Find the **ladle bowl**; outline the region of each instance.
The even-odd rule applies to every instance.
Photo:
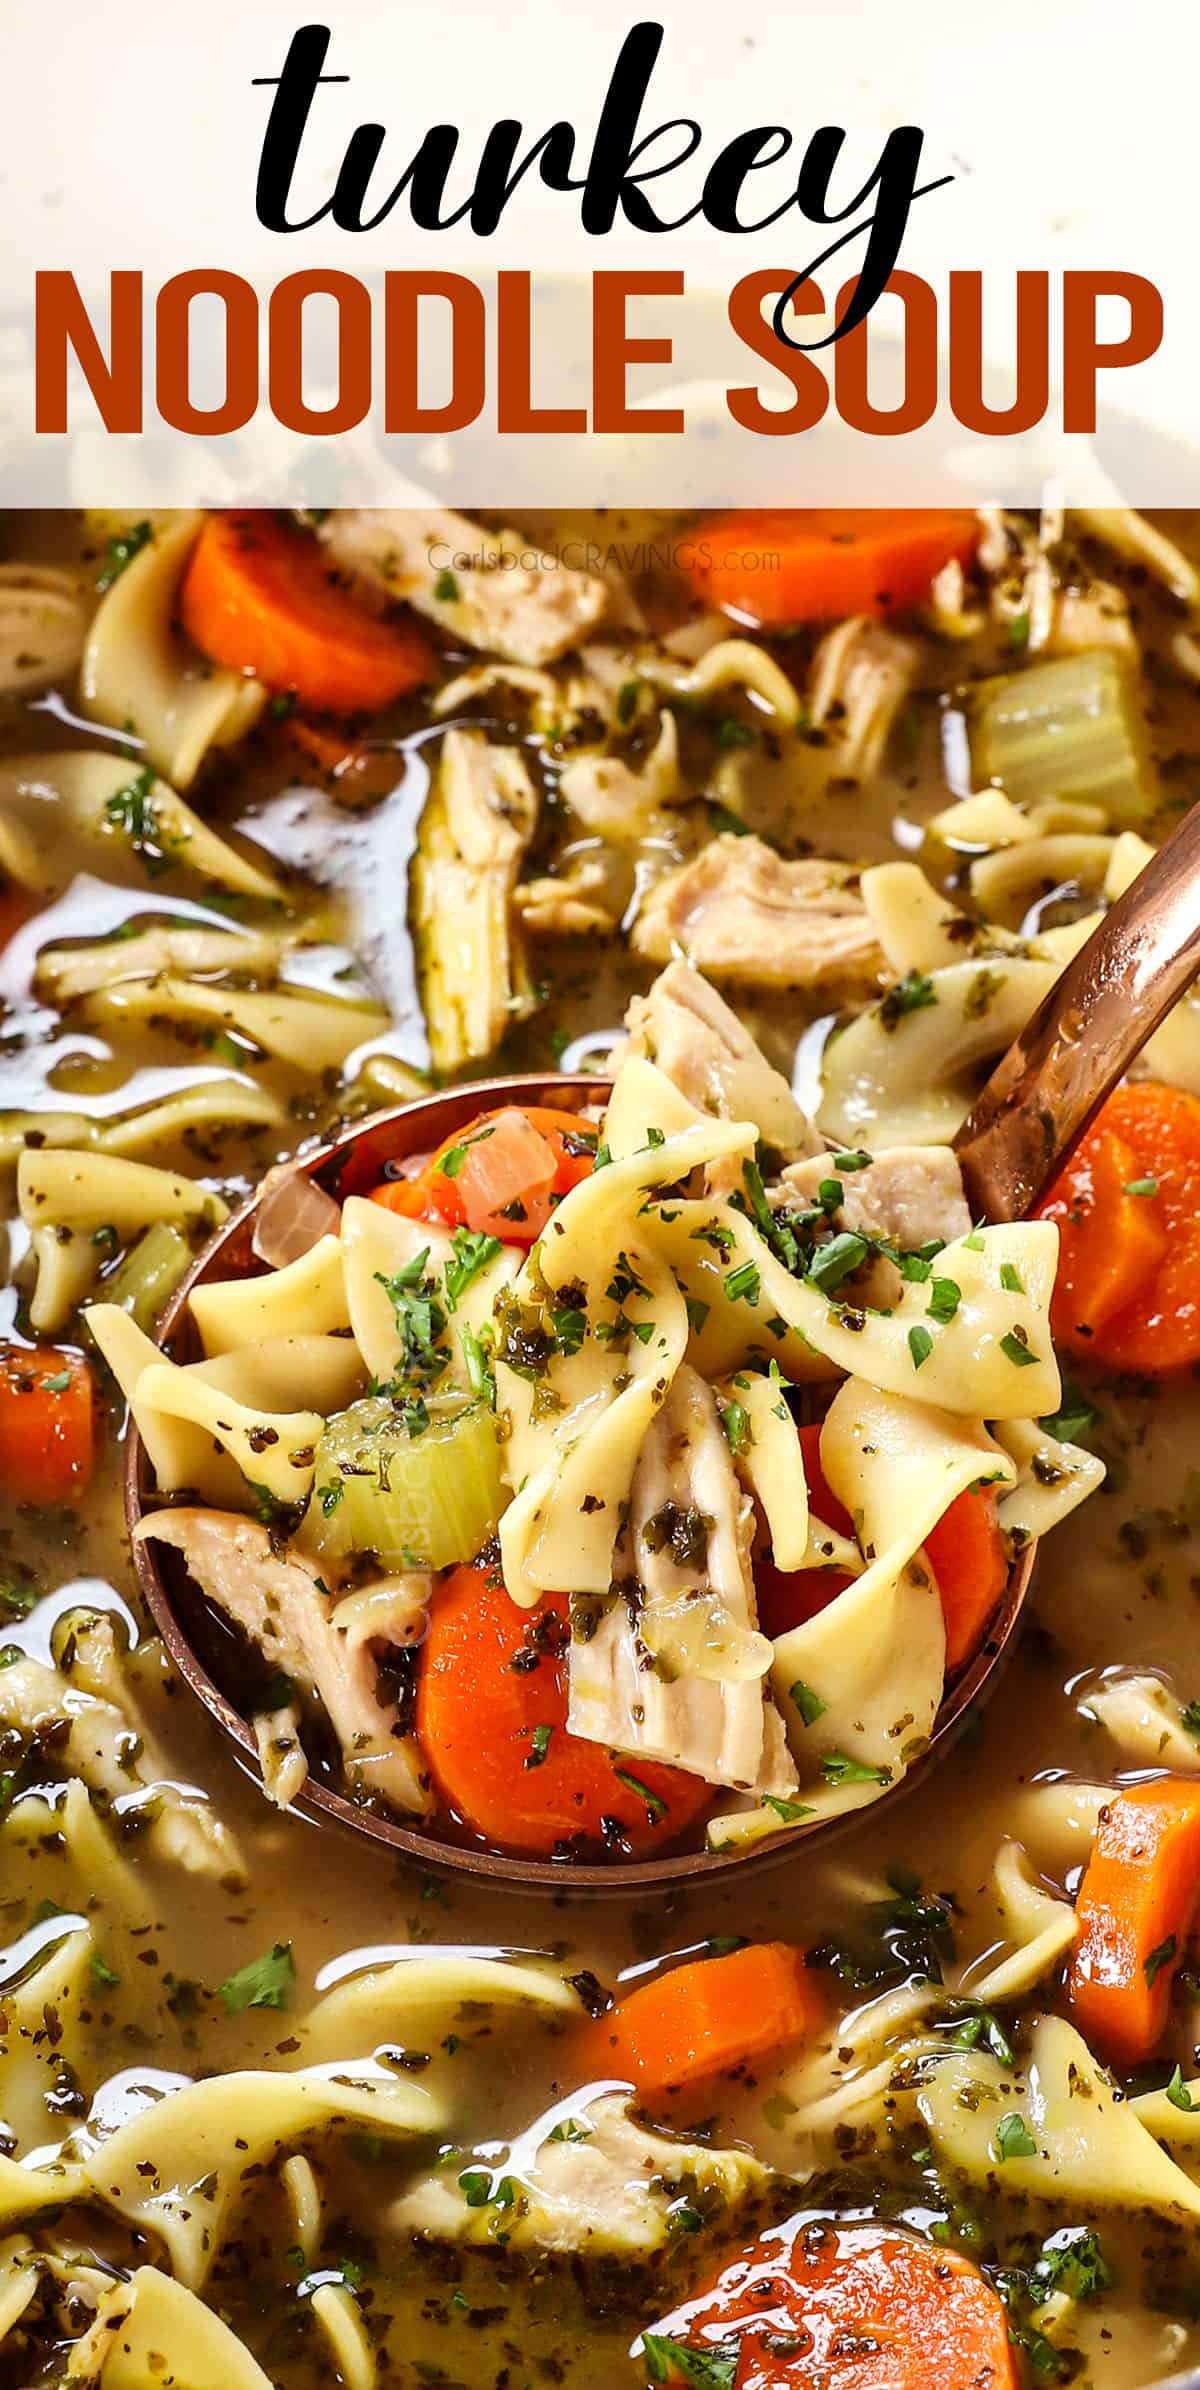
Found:
[[[1196,807],[1076,955],[993,1075],[955,1143],[975,1215],[994,1221],[1018,1219],[1032,1207],[1106,1096],[1200,968],[1200,813]],[[688,1851],[629,1862],[537,1861],[484,1849],[438,1825],[416,1826],[359,1806],[312,1774],[292,1806],[317,1822],[338,1824],[414,1862],[518,1889],[642,1896],[758,1872],[795,1854],[798,1846],[823,1850],[861,1825],[862,1811],[810,1826],[784,1827],[745,1848],[729,1852]],[[431,1151],[484,1112],[506,1102],[580,1108],[607,1095],[608,1083],[595,1077],[551,1074],[476,1082],[425,1097],[369,1120],[291,1166],[337,1201],[378,1184],[388,1166]],[[133,1548],[143,1593],[175,1667],[255,1773],[258,1767],[255,1735],[235,1696],[238,1644],[172,1549],[136,1539]],[[1017,1555],[986,1638],[946,1691],[927,1747],[884,1798],[891,1802],[922,1785],[996,1685],[1016,1637],[1034,1566],[1035,1543]],[[159,1326],[156,1340],[184,1361],[198,1354],[187,1303],[195,1285],[261,1270],[253,1245],[261,1189],[217,1232],[177,1291]],[[127,1450],[126,1513],[131,1534],[155,1497],[148,1459],[134,1427]]]

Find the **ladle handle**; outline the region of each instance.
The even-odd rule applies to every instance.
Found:
[[[1200,972],[1200,809],[1197,804],[1073,957],[994,1072],[954,1141],[972,1213],[992,1221],[1016,1220],[1027,1213],[1147,1040]]]

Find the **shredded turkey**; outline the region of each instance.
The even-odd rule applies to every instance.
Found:
[[[767,1060],[735,1012],[691,965],[677,960],[660,973],[646,996],[633,999],[627,1011],[628,1053],[638,1054],[655,1063],[699,1111],[722,1118],[754,1120],[765,1143],[786,1158],[821,1151],[821,1140],[783,1078]]]
[[[271,1666],[287,1676],[301,1695],[320,1704],[342,1750],[350,1780],[360,1795],[380,1794],[400,1810],[427,1815],[431,1806],[428,1781],[415,1741],[403,1735],[396,1706],[381,1689],[378,1667],[369,1644],[355,1640],[333,1622],[313,1564],[292,1548],[286,1558],[276,1552],[267,1529],[235,1514],[184,1507],[160,1510],[140,1522],[138,1537],[164,1542],[180,1551],[189,1574],[205,1593],[258,1647]]]
[[[895,719],[916,678],[920,651],[915,643],[864,617],[850,617],[828,633],[819,646],[814,661],[810,708],[811,725],[829,734],[838,774],[868,778],[878,769]]]
[[[332,509],[317,533],[341,572],[348,574],[369,598],[407,602],[470,646],[524,666],[540,666],[576,647],[608,612],[611,592],[602,578],[564,565],[552,556],[530,560],[530,541],[514,531],[490,532],[457,513],[433,505],[396,509]]]
[[[829,1216],[836,1229],[862,1232],[904,1251],[914,1251],[933,1239],[946,1244],[970,1233],[972,1222],[958,1158],[949,1146],[896,1146],[879,1155],[863,1169],[847,1170],[830,1151],[795,1163],[784,1169],[778,1187],[771,1190],[772,1200],[808,1204],[817,1200],[820,1185],[833,1181],[842,1187],[842,1201]],[[903,1283],[894,1262],[877,1256],[869,1264],[869,1277],[859,1281],[862,1292],[878,1307],[888,1308]]]
[[[599,855],[585,855],[571,862],[562,872],[519,883],[514,891],[514,907],[526,933],[534,937],[611,934],[618,928],[619,914],[607,865]]]
[[[781,1722],[765,1683],[773,1648],[757,1631],[750,1553],[754,1509],[740,1489],[712,1389],[684,1363],[646,1436],[631,1488],[628,1520],[614,1558],[614,1597],[589,1638],[575,1636],[570,1647],[568,1727],[572,1733],[634,1757],[666,1761],[712,1783],[752,1792],[786,1794],[798,1783]]]
[[[589,831],[616,845],[636,845],[655,831],[661,809],[687,795],[679,772],[678,735],[674,714],[663,712],[655,744],[639,767],[615,755],[581,755],[564,767],[559,782],[559,794]]]
[[[495,2171],[495,2183],[507,2182],[515,2196],[470,2206],[453,2172],[443,2168],[416,2182],[388,2212],[391,2231],[430,2240],[502,2245],[579,2258],[621,2255],[636,2259],[658,2251],[672,2235],[671,2206],[686,2197],[693,2213],[715,2212],[725,2230],[731,2210],[764,2203],[778,2179],[745,2151],[710,2147],[652,2132],[629,2115],[624,2098],[611,2094],[546,2117],[515,2143]]]
[[[424,810],[412,872],[412,908],[423,1001],[433,1061],[439,1070],[451,1070],[494,1050],[514,1014],[527,1009],[531,999],[512,904],[518,869],[537,822],[537,796],[524,761],[517,749],[494,745],[479,731],[447,730],[435,786]]]
[[[647,893],[631,937],[636,952],[661,963],[682,952],[700,970],[718,979],[766,987],[820,986],[873,979],[883,970],[883,956],[858,890],[858,874],[848,865],[821,859],[785,860],[756,836],[729,833],[711,840],[693,860],[666,873]]]

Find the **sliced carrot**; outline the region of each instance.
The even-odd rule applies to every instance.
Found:
[[[1154,2053],[1167,2022],[1171,1986],[1200,1898],[1200,1780],[1168,1776],[1135,1784],[1114,1795],[1102,1811],[1076,1903],[1078,1929],[1069,1982],[1069,1998],[1082,2033],[1107,2059],[1126,2068],[1138,2067]]]
[[[781,1942],[754,1944],[728,1954],[684,1964],[632,1992],[596,2028],[597,2063],[629,2078],[644,2095],[676,2094],[717,2075],[739,2071],[782,2054],[811,2035],[824,2022],[825,2006],[815,1975],[807,1968],[803,1951]]]
[[[1111,1368],[1155,1376],[1193,1366],[1200,1358],[1200,1101],[1176,1089],[1149,1081],[1122,1085],[1111,1098],[1038,1209],[1039,1216],[1056,1220],[1060,1233],[1060,1263],[1050,1318],[1059,1342]]]
[[[235,511],[208,515],[187,567],[180,590],[180,617],[187,635],[201,652],[220,665],[254,675],[275,690],[294,693],[301,705],[341,716],[373,712],[431,680],[436,666],[433,651],[423,632],[409,618],[373,615],[337,581],[316,541],[268,514]]]
[[[923,603],[938,572],[950,561],[969,562],[979,540],[977,519],[970,511],[850,509],[764,512],[718,516],[705,522],[690,577],[708,603],[768,628],[863,614],[878,617]]]
[[[406,1216],[485,1231],[513,1245],[530,1246],[545,1228],[553,1203],[590,1174],[595,1164],[596,1134],[577,1115],[556,1107],[510,1107],[483,1116],[449,1137],[424,1170],[414,1178],[385,1182],[371,1192],[371,1199]]]
[[[550,1593],[533,1612],[517,1608],[496,1572],[462,1566],[450,1573],[434,1594],[418,1672],[416,1730],[441,1799],[457,1819],[492,1846],[549,1858],[584,1841],[618,1855],[639,1855],[674,1841],[712,1798],[708,1784],[673,1767],[630,1760],[567,1732],[566,1654],[570,1633],[568,1595]]]
[[[960,1667],[976,1650],[1005,1587],[1009,1568],[1008,1550],[997,1517],[997,1501],[993,1488],[975,1485],[956,1498],[925,1539],[925,1552],[937,1582],[946,1630],[946,1667],[949,1672]]]
[[[404,771],[403,758],[395,747],[371,747],[347,737],[345,733],[298,715],[289,715],[285,724],[285,738],[303,760],[333,784],[333,794],[344,804],[367,804],[389,793],[396,787]]]
[[[72,1501],[89,1483],[95,1463],[94,1391],[90,1366],[80,1355],[56,1348],[30,1350],[9,1344],[0,1348],[0,1482],[11,1502],[48,1506]]]
[[[765,2234],[727,2265],[710,2289],[674,2312],[646,2336],[643,2357],[647,2381],[693,2383],[711,2378],[703,2359],[725,2359],[736,2349],[733,2390],[1018,2390],[1018,2375],[1003,2303],[982,2274],[963,2256],[890,2226],[848,2227],[799,2220]]]
[[[991,1488],[971,1487],[951,1504],[925,1540],[925,1550],[938,1585],[946,1627],[946,1667],[955,1670],[976,1650],[1007,1581],[1008,1552],[997,1518],[996,1496]],[[755,1586],[759,1623],[764,1634],[774,1639],[822,1611],[852,1580],[845,1572],[813,1568],[781,1572],[768,1557],[755,1561]],[[827,1485],[820,1464],[820,1424],[799,1428],[811,1512],[818,1522],[853,1540],[853,1521]]]

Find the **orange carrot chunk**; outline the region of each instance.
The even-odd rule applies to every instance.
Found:
[[[1064,1345],[1113,1369],[1155,1376],[1194,1366],[1200,1359],[1200,1100],[1153,1081],[1122,1085],[1110,1099],[1039,1207],[1039,1216],[1056,1220],[1060,1233],[1060,1264],[1051,1313],[1054,1334]]]
[[[648,2383],[693,2383],[710,2378],[706,2357],[715,2363],[737,2350],[732,2390],[1018,2390],[1018,2375],[1001,2300],[981,2273],[963,2256],[893,2227],[848,2227],[798,2220],[793,2227],[770,2232],[743,2250],[707,2291],[676,2311],[643,2337],[642,2360]]]
[[[752,1944],[729,1954],[684,1964],[634,1991],[596,2029],[600,2064],[628,2077],[643,2095],[674,2094],[717,2075],[730,2073],[782,2054],[820,2028],[825,2012],[820,1990],[801,1950],[780,1942]]]
[[[366,804],[386,795],[396,787],[404,771],[403,756],[395,746],[368,746],[347,736],[345,732],[293,713],[284,724],[284,736],[304,764],[334,784],[334,793],[346,804]]]
[[[595,1160],[596,1134],[576,1115],[558,1107],[527,1106],[486,1114],[447,1139],[423,1171],[412,1178],[386,1182],[371,1191],[371,1199],[408,1217],[480,1230],[513,1245],[530,1246],[545,1228],[553,1203],[592,1172]]]
[[[862,614],[879,617],[924,603],[936,574],[950,561],[970,562],[978,541],[978,523],[970,511],[850,509],[764,512],[719,516],[706,522],[690,576],[707,603],[767,628]]]
[[[254,676],[313,710],[342,716],[373,712],[432,679],[435,654],[423,633],[409,617],[373,615],[332,577],[327,561],[314,540],[268,514],[236,511],[208,515],[189,560],[180,591],[180,619],[192,643],[215,663]]]
[[[92,1475],[95,1459],[94,1385],[88,1362],[77,1354],[56,1348],[33,1350],[7,1345],[0,1347],[0,1485],[11,1502],[47,1506],[71,1502],[84,1490]]]
[[[1078,1931],[1069,1981],[1070,2002],[1081,2031],[1106,2059],[1129,2070],[1151,2058],[1166,2026],[1172,1980],[1183,1952],[1200,1896],[1200,1780],[1167,1776],[1133,1785],[1116,1794],[1102,1811],[1076,1904]]]
[[[451,1572],[434,1594],[418,1678],[415,1728],[445,1807],[476,1834],[497,1847],[546,1858],[577,1839],[637,1856],[674,1841],[708,1803],[712,1791],[701,1779],[660,1764],[625,1759],[567,1731],[566,1656],[570,1632],[568,1595],[548,1594],[533,1612],[516,1607],[495,1571],[463,1566]]]
[[[924,1551],[936,1578],[946,1630],[946,1669],[960,1668],[978,1647],[1005,1586],[1008,1574],[1008,1550],[998,1522],[996,1496],[993,1488],[976,1485],[958,1496],[925,1538]]]

